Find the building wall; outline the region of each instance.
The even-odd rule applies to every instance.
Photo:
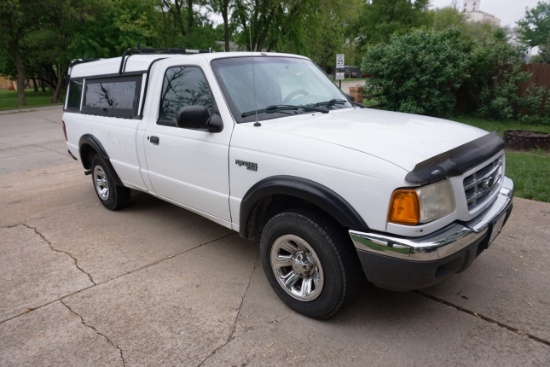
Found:
[[[10,80],[2,76],[0,76],[0,89],[8,89],[11,87],[15,87],[13,81]]]
[[[487,23],[495,27],[500,27],[500,19],[491,14],[484,12],[480,10],[481,6],[481,0],[464,0],[464,6],[463,11],[467,17],[468,21],[475,22],[480,22]]]
[[[480,11],[475,11],[473,12],[469,12],[465,13],[469,21],[476,22],[480,22],[487,23],[493,26],[498,27],[500,26],[500,19],[490,14]]]
[[[480,10],[480,6],[481,0],[465,0],[464,3],[464,12],[473,12],[478,11]]]

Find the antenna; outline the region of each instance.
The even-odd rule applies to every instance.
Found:
[[[251,54],[251,59],[252,79],[253,83],[254,103],[254,110],[256,111],[255,115],[256,117],[256,121],[254,124],[255,128],[261,126],[261,123],[259,123],[258,118],[258,114],[257,110],[258,110],[256,94],[255,71],[254,73],[254,60],[252,44],[251,28],[252,22],[250,22],[249,31],[249,38]]]

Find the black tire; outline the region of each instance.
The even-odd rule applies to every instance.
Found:
[[[345,232],[340,230],[328,220],[309,212],[296,210],[279,213],[269,220],[262,233],[260,244],[260,254],[265,274],[275,292],[287,306],[299,313],[315,319],[327,319],[335,314],[358,293],[359,287],[364,280],[359,261],[350,240],[345,237]]]
[[[92,160],[91,171],[92,169],[92,180],[95,192],[102,205],[110,210],[115,211],[126,207],[129,203],[131,194],[131,190],[125,186],[116,185],[115,180],[115,174],[110,164],[103,158],[99,155],[95,155]]]

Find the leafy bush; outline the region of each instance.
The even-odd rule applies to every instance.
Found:
[[[492,77],[488,75],[486,80],[481,81],[482,86],[479,90],[479,104],[480,102],[479,112],[480,116],[500,120],[512,119],[517,117],[519,110],[520,98],[517,93],[517,83],[523,79],[519,74],[519,65],[512,67],[504,67],[498,72],[497,76]]]
[[[466,77],[459,93],[465,100],[462,107],[466,110],[477,110],[481,116],[501,120],[506,119],[517,118],[519,114],[520,98],[517,93],[518,83],[525,81],[530,75],[521,71],[522,53],[521,49],[509,43],[505,32],[498,29],[488,36],[480,40],[468,40],[466,59]]]
[[[375,99],[381,102],[385,108],[396,111],[441,116],[448,116],[456,106],[459,112],[475,112],[482,117],[498,120],[518,119],[530,123],[550,123],[550,102],[543,108],[544,102],[548,98],[548,89],[532,87],[522,96],[518,96],[518,85],[529,78],[529,73],[521,71],[522,52],[520,48],[509,43],[506,34],[502,29],[488,30],[477,38],[454,29],[437,32],[417,29],[406,35],[398,36],[394,35],[389,43],[376,45],[367,51],[362,64],[362,69],[372,75],[365,88],[368,99]]]
[[[550,91],[547,87],[532,85],[529,86],[520,100],[520,122],[528,124],[539,124],[550,125]]]
[[[403,36],[393,36],[388,44],[379,44],[369,49],[363,60],[362,69],[369,73],[371,77],[365,87],[367,98],[377,99],[389,109],[397,111],[438,116],[444,116],[450,114],[455,104],[453,91],[459,87],[464,75],[464,55],[458,32],[453,30],[435,33],[424,30],[415,30]]]
[[[469,95],[473,97],[473,102],[478,106],[478,113],[481,117],[485,117],[497,120],[518,120],[524,123],[535,124],[550,124],[550,103],[545,103],[549,92],[548,88],[531,84],[522,95],[518,95],[518,87],[520,83],[524,82],[530,77],[530,73],[521,70],[522,56],[522,50],[516,46],[510,44],[502,30],[496,30],[491,37],[475,44],[468,57],[469,63],[467,74],[471,77],[464,83],[463,88],[470,88]]]

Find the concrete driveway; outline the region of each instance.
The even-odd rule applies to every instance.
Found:
[[[196,215],[143,194],[136,194],[129,209],[110,213],[99,204],[88,176],[84,176],[81,166],[67,155],[61,127],[61,107],[0,115],[0,366],[417,366],[550,366],[550,204],[517,199],[510,222],[496,241],[466,272],[434,287],[417,292],[397,293],[365,287],[359,299],[332,319],[322,322],[308,319],[287,309],[271,290],[259,262],[257,246],[226,229]]]

